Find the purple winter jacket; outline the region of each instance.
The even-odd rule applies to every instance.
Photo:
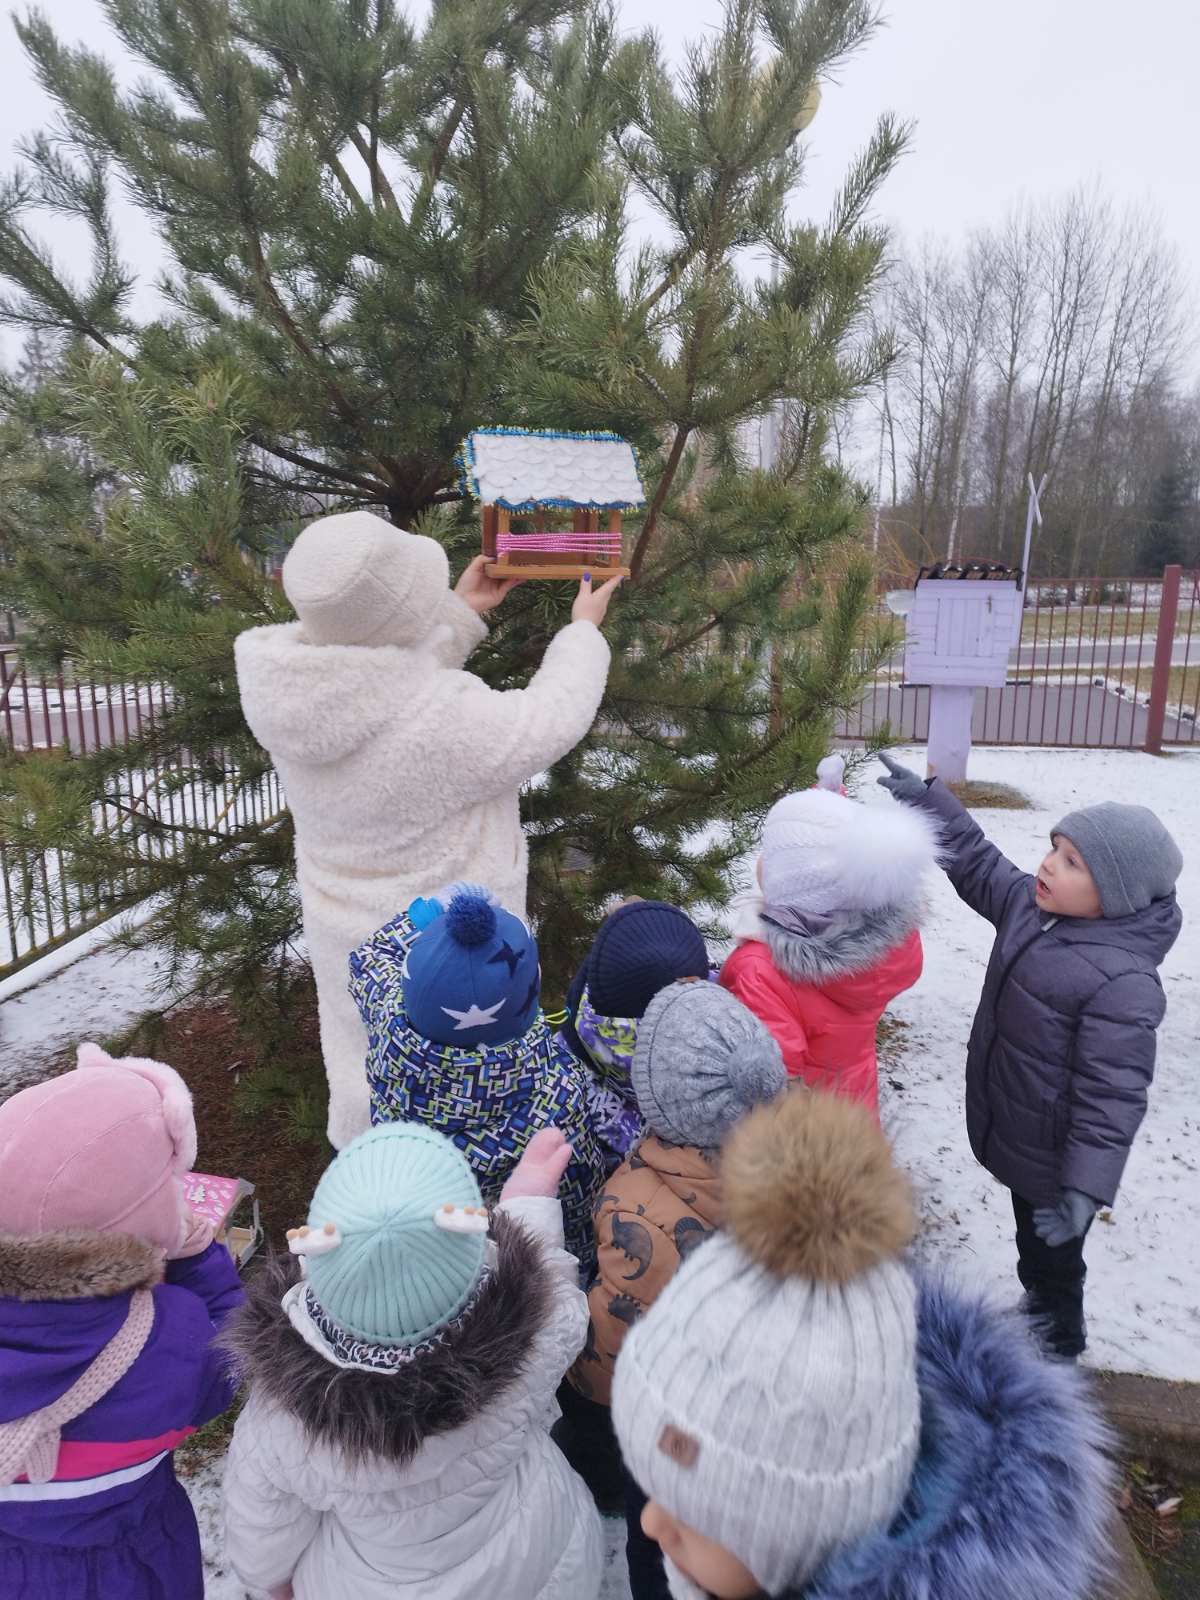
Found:
[[[162,1277],[161,1252],[127,1235],[48,1235],[35,1238],[0,1237],[0,1421],[16,1420],[54,1401],[70,1387],[123,1323],[134,1288],[155,1284],[152,1332],[138,1358],[110,1392],[63,1430],[55,1476],[48,1484],[0,1484],[0,1596],[18,1600],[203,1600],[204,1584],[198,1529],[189,1500],[174,1475],[172,1450],[184,1437],[228,1407],[234,1392],[225,1359],[211,1348],[215,1332],[245,1296],[226,1247],[215,1243],[195,1257],[169,1262]]]
[[[1033,1205],[1051,1205],[1062,1188],[1073,1188],[1106,1205],[1114,1200],[1133,1138],[1143,1118],[1155,1063],[1156,1029],[1166,1009],[1157,969],[1178,937],[1182,917],[1173,893],[1132,916],[1091,920],[1053,918],[1038,910],[1034,895],[1036,879],[1004,858],[946,786],[934,779],[919,803],[942,822],[947,873],[961,899],[995,925],[997,932],[969,1042],[966,1075],[966,1113],[969,1139],[976,1158],[1002,1183]]]

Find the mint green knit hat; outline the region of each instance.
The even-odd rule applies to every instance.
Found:
[[[468,1162],[450,1140],[419,1125],[396,1123],[374,1127],[348,1144],[325,1171],[313,1196],[306,1230],[289,1233],[290,1249],[304,1258],[307,1281],[312,1294],[329,1318],[351,1335],[376,1345],[399,1346],[417,1344],[454,1319],[467,1303],[484,1270],[487,1220],[477,1183]]]

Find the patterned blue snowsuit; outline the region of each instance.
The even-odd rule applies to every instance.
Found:
[[[403,1008],[404,960],[419,931],[403,912],[356,949],[350,956],[350,987],[368,1031],[367,1073],[371,1092],[371,1125],[393,1121],[417,1121],[452,1138],[473,1168],[485,1202],[493,1204],[530,1138],[542,1127],[558,1126],[573,1146],[573,1156],[560,1189],[567,1247],[580,1260],[586,1283],[590,1278],[596,1255],[591,1212],[605,1175],[602,1155],[587,1113],[588,1076],[571,1051],[550,1028],[541,1012],[525,1035],[502,1045],[458,1049],[416,1034]]]

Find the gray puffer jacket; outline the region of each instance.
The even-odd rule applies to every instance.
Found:
[[[961,899],[995,925],[997,933],[968,1047],[966,1093],[967,1130],[975,1157],[1000,1181],[1033,1205],[1051,1204],[1062,1187],[1074,1188],[1105,1205],[1114,1200],[1132,1141],[1143,1118],[1155,1063],[1155,1031],[1165,1012],[1165,1000],[1157,969],[1179,935],[1181,914],[1174,895],[1157,900],[1145,910],[1124,918],[1087,920],[1048,917],[1036,908],[1035,878],[1004,858],[946,786],[934,779],[919,804],[942,820],[947,873]]]

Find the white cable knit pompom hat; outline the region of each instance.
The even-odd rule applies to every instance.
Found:
[[[915,1285],[901,1258],[916,1226],[910,1192],[876,1121],[862,1105],[827,1094],[792,1094],[752,1112],[729,1137],[721,1165],[726,1227],[697,1248],[625,1340],[615,1372],[612,1413],[625,1464],[643,1491],[679,1521],[734,1555],[770,1596],[800,1588],[833,1552],[889,1525],[905,1500],[920,1441]]]

